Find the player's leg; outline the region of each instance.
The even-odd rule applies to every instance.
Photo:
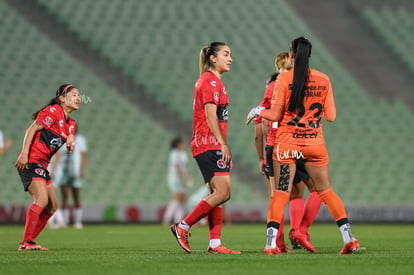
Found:
[[[48,199],[48,203],[46,207],[44,209],[39,218],[39,220],[35,230],[33,234],[33,241],[40,233],[46,225],[49,219],[51,218],[58,207],[58,203],[56,194],[55,189],[50,180],[46,186],[46,187]]]
[[[294,231],[299,229],[299,226],[303,216],[303,198],[305,186],[304,182],[300,179],[299,182],[295,182],[298,172],[296,172],[292,192],[290,196],[289,210],[290,220],[290,226],[289,237],[293,249],[298,249],[302,246],[292,238],[292,234]],[[297,169],[298,171],[298,164]]]
[[[307,235],[308,236],[308,240],[310,241],[310,237],[308,231],[308,229],[315,219],[319,211],[320,207],[322,203],[322,200],[314,189],[313,184],[311,178],[304,180],[305,185],[306,185],[310,192],[310,193],[306,201],[304,208],[303,216],[302,220],[300,224],[299,231]]]
[[[176,208],[174,212],[173,213],[173,217],[174,223],[181,221],[185,217],[187,213],[186,204],[186,198],[187,196],[185,192],[181,191],[174,194],[174,201],[176,201]]]
[[[315,189],[327,207],[337,224],[342,235],[344,243],[344,247],[340,253],[341,254],[349,254],[359,249],[359,243],[353,236],[344,206],[341,200],[333,190],[330,184],[329,175],[329,165],[327,164],[323,166],[314,166],[308,163],[305,165],[308,172],[314,184]]]
[[[72,189],[72,193],[74,204],[74,228],[79,229],[83,228],[82,217],[83,219],[83,210],[82,208],[80,194],[81,189],[82,188],[73,186],[71,189]]]
[[[38,225],[40,216],[48,203],[48,196],[46,188],[46,183],[41,180],[34,180],[28,185],[27,190],[33,198],[33,202],[29,208],[27,212],[24,232],[22,241],[19,247],[19,250],[38,250],[42,248],[35,244],[33,235]]]
[[[273,161],[274,169],[274,175],[277,180],[277,190],[274,191],[274,194],[270,201],[268,212],[267,231],[267,239],[265,248],[263,254],[280,254],[280,250],[277,248],[277,244],[276,237],[280,228],[284,213],[284,209],[289,199],[292,188],[294,175],[296,170],[296,164],[293,162],[286,164],[280,163],[277,161]]]
[[[69,223],[70,215],[68,203],[69,192],[69,188],[66,181],[62,183],[62,184],[60,187],[62,198],[62,202],[61,206],[64,221],[67,226]]]

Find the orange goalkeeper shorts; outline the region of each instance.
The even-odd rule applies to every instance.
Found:
[[[276,142],[274,146],[273,154],[272,158],[280,163],[287,164],[292,163],[297,161],[295,160],[302,158],[305,162],[314,166],[326,166],[329,162],[328,154],[326,149],[325,144],[315,145],[308,145],[304,146],[285,143]]]

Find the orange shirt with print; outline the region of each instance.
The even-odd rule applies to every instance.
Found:
[[[300,109],[293,112],[288,111],[289,102],[292,89],[293,78],[294,70],[291,70],[278,76],[273,94],[272,105],[270,109],[262,111],[260,115],[268,120],[279,121],[279,125],[276,142],[280,142],[285,143],[303,146],[310,145],[317,145],[324,144],[324,138],[321,119],[322,117],[328,121],[332,121],[336,118],[336,113],[331,84],[328,76],[314,69],[309,69],[308,79],[304,93],[304,99]]]

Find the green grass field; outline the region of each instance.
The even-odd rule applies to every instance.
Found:
[[[208,242],[208,231],[206,227],[192,228],[190,242],[193,254],[186,254],[177,244],[166,226],[148,225],[86,226],[83,230],[67,229],[55,230],[45,229],[36,241],[50,250],[48,251],[16,251],[23,231],[23,226],[0,226],[1,249],[0,254],[0,274],[156,274],[392,274],[414,274],[414,225],[355,225],[351,228],[364,249],[357,254],[340,256],[338,253],[342,247],[342,239],[335,224],[315,225],[310,229],[312,242],[317,251],[314,255],[302,250],[294,250],[291,254],[277,255],[262,255],[265,238],[265,225],[235,225],[223,228],[222,240],[229,248],[241,250],[242,255],[210,255],[206,253]]]

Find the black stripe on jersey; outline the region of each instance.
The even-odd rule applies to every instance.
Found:
[[[218,106],[217,107],[217,116],[219,121],[227,121],[228,119],[228,105],[220,105]]]
[[[39,140],[45,144],[49,147],[55,150],[58,150],[65,142],[63,139],[54,133],[48,130],[42,128]]]

